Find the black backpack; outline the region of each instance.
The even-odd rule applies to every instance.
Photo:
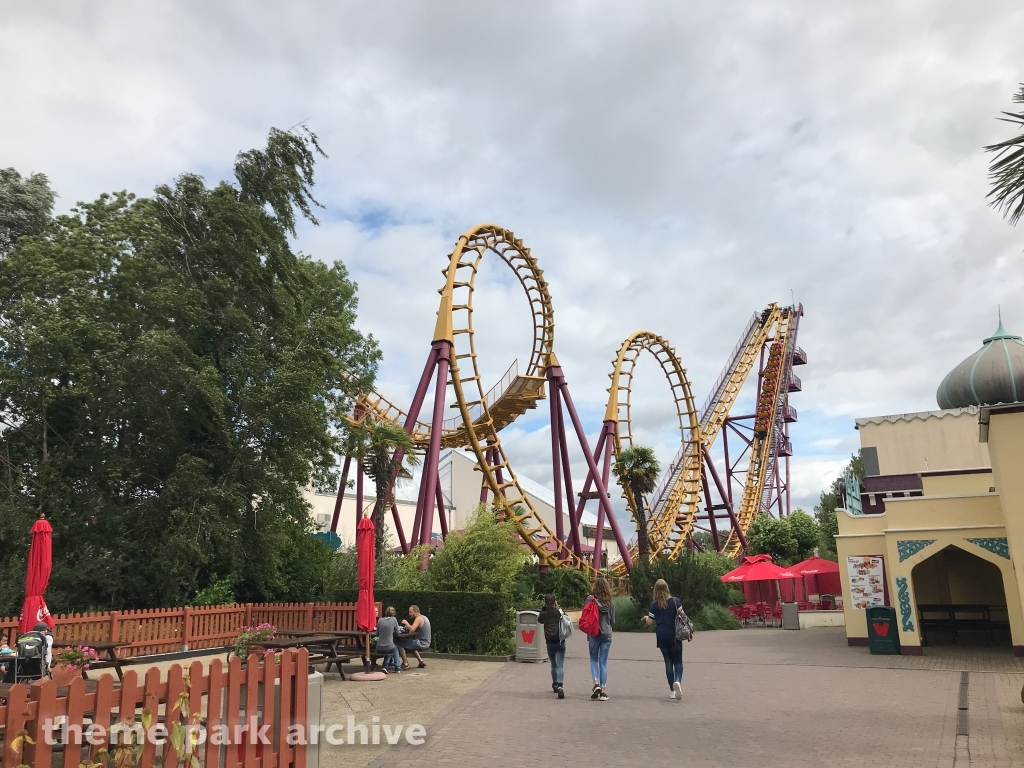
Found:
[[[29,660],[36,659],[41,660],[45,658],[47,646],[46,638],[43,633],[35,631],[31,631],[22,635],[17,639],[16,650],[19,660]]]

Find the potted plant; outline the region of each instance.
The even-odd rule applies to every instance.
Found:
[[[261,642],[274,639],[276,635],[276,626],[265,622],[252,627],[244,626],[240,627],[239,634],[235,640],[232,647],[232,652],[240,658],[244,663],[249,654],[250,644],[257,642]]]
[[[83,671],[89,669],[91,663],[98,660],[98,655],[95,650],[87,646],[64,647],[54,655],[50,671],[51,678],[60,686],[68,686],[74,678],[81,675]]]

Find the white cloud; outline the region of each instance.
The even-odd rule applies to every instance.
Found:
[[[379,387],[402,404],[408,401],[427,354],[445,257],[458,234],[479,220],[513,228],[539,259],[554,295],[558,355],[591,432],[601,417],[611,359],[623,337],[642,326],[670,338],[689,370],[700,403],[749,315],[771,301],[805,303],[801,342],[810,358],[795,405],[793,485],[800,504],[810,505],[849,453],[854,416],[932,409],[937,382],[993,329],[999,302],[1008,328],[1023,330],[1021,235],[985,205],[987,159],[980,146],[1008,135],[995,118],[1018,86],[1024,12],[1013,2],[811,5],[795,1],[758,3],[342,3],[0,4],[0,165],[49,173],[65,207],[113,188],[144,192],[188,169],[215,181],[229,176],[235,151],[259,145],[267,129],[309,120],[331,157],[319,165],[317,195],[325,205],[322,228],[303,227],[298,246],[323,259],[343,258],[360,286],[362,326],[380,340],[385,356]],[[523,363],[525,302],[493,269],[481,286],[481,362],[485,380],[496,379],[517,356]],[[674,452],[660,375],[649,369],[651,384],[637,400],[637,431],[666,459]],[[545,482],[548,450],[539,418],[504,436],[510,452],[526,474]]]

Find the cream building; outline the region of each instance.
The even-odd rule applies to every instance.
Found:
[[[1006,332],[1001,324],[996,334],[984,340],[982,348],[954,369],[941,384],[937,398],[942,410],[857,419],[866,478],[847,498],[847,509],[839,510],[837,539],[848,642],[852,645],[868,644],[868,630],[865,607],[874,603],[894,606],[902,653],[919,655],[929,642],[980,642],[1010,645],[1018,656],[1024,653],[1024,477],[1019,469],[1024,461],[1024,348],[1021,339]]]
[[[439,475],[446,511],[446,520],[449,532],[460,530],[481,502],[481,473],[475,469],[477,461],[472,454],[461,450],[447,450],[440,456]],[[523,475],[516,476],[531,503],[552,532],[556,530],[553,492],[542,485]],[[410,536],[414,522],[419,478],[400,483],[396,493],[396,504],[405,534]],[[336,494],[307,489],[304,494],[311,507],[311,516],[321,532],[329,530],[336,502]],[[337,532],[344,547],[354,546],[357,515],[356,492],[354,488],[346,491],[340,512]],[[582,537],[581,542],[585,550],[592,554],[596,530],[596,513],[585,508],[583,515]],[[619,559],[619,551],[610,529],[606,527],[602,542],[603,559],[609,564]],[[370,478],[364,478],[364,509],[372,509],[374,498],[374,487]],[[399,539],[391,511],[386,516],[391,546],[399,547]],[[441,535],[440,523],[435,512],[432,535],[439,542]],[[569,516],[563,511],[564,530],[569,531]],[[485,498],[490,501],[490,492]]]

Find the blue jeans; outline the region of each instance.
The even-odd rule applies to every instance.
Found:
[[[612,637],[589,636],[588,641],[592,679],[597,680],[602,688],[606,686],[607,682],[607,663]]]
[[[664,659],[666,675],[670,690],[675,682],[681,682],[683,671],[682,648],[681,644],[668,648],[664,647],[660,647]]]
[[[547,652],[551,667],[552,684],[563,685],[563,673],[566,648],[564,641],[554,642],[547,642]]]
[[[386,669],[390,660],[393,665],[395,670],[399,670],[401,663],[399,651],[397,645],[391,649],[391,657],[383,657],[382,666]],[[381,653],[389,653],[386,650]]]

